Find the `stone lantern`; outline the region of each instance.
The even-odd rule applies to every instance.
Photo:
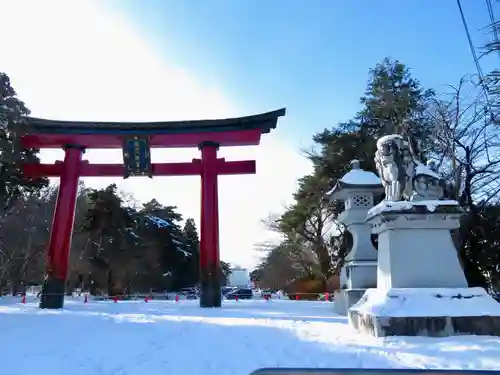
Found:
[[[340,275],[340,282],[341,290],[335,294],[335,309],[338,314],[347,315],[348,309],[353,305],[358,302],[368,288],[375,288],[377,283],[377,252],[372,242],[372,229],[370,224],[364,223],[368,212],[374,205],[374,197],[382,194],[384,190],[379,177],[374,173],[362,170],[358,160],[352,160],[351,165],[351,171],[344,175],[327,194],[330,200],[340,200],[344,202],[345,209],[337,219],[346,226],[349,245],[349,251]]]

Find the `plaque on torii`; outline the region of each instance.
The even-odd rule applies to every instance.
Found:
[[[148,137],[133,136],[124,138],[122,149],[124,169],[124,179],[125,179],[131,176],[147,176],[151,178],[153,177],[151,163],[151,151]]]

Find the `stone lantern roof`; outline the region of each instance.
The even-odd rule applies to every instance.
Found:
[[[361,169],[359,160],[351,160],[351,170],[345,174],[342,178],[338,180],[334,187],[325,194],[332,200],[347,200],[347,191],[370,192],[374,194],[383,193],[384,189],[380,179],[375,173],[367,171]]]

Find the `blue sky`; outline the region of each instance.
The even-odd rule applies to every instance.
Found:
[[[256,159],[257,175],[221,177],[219,188],[221,258],[234,264],[253,267],[263,254],[255,251],[255,244],[278,239],[260,221],[271,213],[280,213],[291,202],[299,178],[312,170],[299,148],[309,146],[314,133],[353,116],[359,107],[358,101],[365,88],[369,69],[386,56],[392,56],[407,64],[427,88],[456,83],[463,74],[475,72],[473,63],[455,0],[89,0],[83,1],[51,0],[2,1],[3,29],[16,30],[16,38],[5,39],[0,50],[0,70],[9,74],[16,89],[34,116],[65,120],[142,121],[228,117],[262,112],[286,106],[288,111],[275,132],[264,137],[259,147],[223,147],[218,154],[230,160]],[[200,186],[198,177],[173,178],[159,177],[152,180],[145,179],[85,178],[84,183],[90,187],[101,188],[113,182],[142,202],[155,198],[164,204],[176,205],[184,217],[194,217],[199,227],[200,207]],[[480,45],[488,39],[484,28],[489,22],[485,0],[462,0],[475,44]],[[154,162],[187,161],[200,156],[197,149],[167,149],[152,153]],[[89,150],[84,157],[92,163],[122,163],[120,150]],[[63,159],[63,150],[43,150],[41,156],[44,163]],[[496,55],[482,65],[485,71],[499,62]],[[500,3],[493,0],[496,11],[500,11]]]
[[[112,0],[111,5],[117,12],[122,12],[150,38],[162,54],[196,74],[198,80],[217,85],[248,113],[265,111],[284,106],[288,107],[288,115],[279,128],[279,135],[300,144],[307,143],[314,132],[351,117],[358,108],[358,100],[364,89],[370,68],[386,56],[397,58],[409,66],[416,77],[428,88],[455,83],[463,74],[476,72],[455,0],[407,0],[403,1],[331,0],[211,0],[197,1],[151,0],[144,2],[129,0]],[[484,28],[489,21],[485,0],[461,0],[476,45],[481,45],[489,38]],[[491,61],[484,60],[483,69],[491,68]],[[499,12],[500,4],[494,3],[495,11]]]

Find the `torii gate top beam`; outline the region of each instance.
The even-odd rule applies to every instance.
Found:
[[[220,146],[243,146],[259,144],[261,135],[269,132],[276,127],[278,118],[285,115],[286,110],[283,108],[275,111],[249,116],[235,118],[206,120],[132,123],[128,122],[102,122],[64,121],[27,117],[28,129],[22,140],[24,146],[28,148],[60,148],[70,144],[77,144],[86,148],[122,148],[124,139],[133,136],[148,136],[151,147],[196,147],[201,143],[207,141],[215,142]]]

